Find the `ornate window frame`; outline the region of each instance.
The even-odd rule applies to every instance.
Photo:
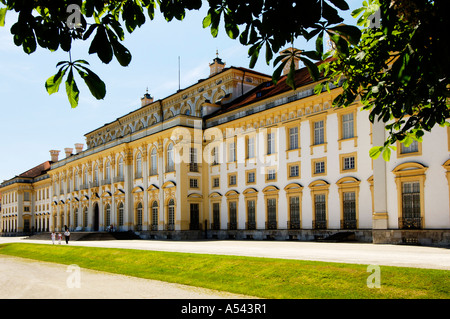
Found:
[[[406,162],[396,166],[392,172],[395,176],[395,180],[397,191],[398,222],[399,220],[398,228],[401,228],[401,220],[403,216],[402,197],[403,194],[402,189],[402,184],[405,182],[419,182],[420,186],[420,211],[421,223],[420,228],[423,228],[425,224],[425,204],[424,197],[426,174],[428,167],[420,163],[416,162]]]

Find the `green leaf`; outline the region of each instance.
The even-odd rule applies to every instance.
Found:
[[[89,54],[97,53],[98,56],[102,62],[108,64],[112,59],[113,55],[113,51],[110,43],[107,36],[105,27],[101,25],[97,27],[97,31],[96,34],[91,44],[89,50]]]
[[[284,60],[277,68],[274,72],[272,76],[272,82],[275,84],[277,84],[279,79],[280,79],[281,74],[287,62],[287,60]]]
[[[111,30],[107,29],[107,31],[113,50],[114,54],[116,57],[119,63],[123,66],[128,66],[131,61],[132,57],[132,56],[129,50],[118,41],[117,38]]]
[[[206,28],[210,26],[212,21],[211,14],[212,13],[208,13],[208,14],[203,20],[202,25],[203,23],[203,28]]]
[[[88,87],[91,93],[95,98],[99,100],[104,98],[106,94],[106,86],[104,82],[93,72],[89,69],[83,66],[75,66],[75,68],[84,81],[85,83]]]
[[[73,76],[72,66],[71,68],[66,81],[66,92],[70,103],[72,108],[73,108],[77,107],[79,99],[79,91]]]
[[[313,80],[316,81],[318,80],[320,75],[319,73],[318,66],[314,63],[306,58],[300,57],[301,61],[306,65]]]
[[[377,159],[381,153],[381,152],[383,148],[383,146],[375,146],[371,148],[369,152],[369,156],[373,159]]]
[[[217,36],[219,31],[219,27],[220,19],[222,11],[217,12],[214,10],[210,10],[211,19],[211,23],[210,27],[211,29],[211,34],[215,39]]]
[[[5,18],[7,10],[7,8],[0,8],[0,27],[3,27],[5,23]]]
[[[296,89],[295,78],[295,64],[294,57],[291,58],[290,69],[286,79],[286,84],[294,90]]]
[[[349,7],[346,1],[344,0],[328,0],[334,5],[341,10],[345,10],[344,11],[349,9]]]
[[[329,29],[339,33],[346,37],[351,44],[356,45],[357,45],[361,37],[361,30],[358,28],[354,26],[348,25],[340,25]]]
[[[249,49],[249,55],[251,55],[250,65],[248,66],[253,69],[258,59],[261,47],[261,43],[258,43],[254,45]]]
[[[239,35],[239,29],[237,25],[230,14],[225,13],[224,15],[225,29],[228,36],[232,39],[236,39]]]
[[[272,60],[273,56],[272,48],[270,46],[269,42],[266,42],[266,61],[267,65],[270,65],[270,61]]]
[[[66,71],[68,66],[64,67],[61,67],[56,74],[52,76],[46,81],[45,86],[46,89],[49,94],[50,95],[59,91],[59,87],[61,83]]]
[[[391,154],[391,150],[388,146],[387,148],[385,148],[382,154],[383,158],[385,161],[389,161],[390,159]]]
[[[321,93],[324,85],[323,83],[318,83],[314,88],[314,93],[318,95],[319,94]]]

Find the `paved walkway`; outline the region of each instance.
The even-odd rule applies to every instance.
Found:
[[[386,265],[450,270],[450,249],[443,248],[399,245],[383,245],[348,243],[332,243],[273,241],[189,241],[117,240],[115,241],[72,241],[68,245],[151,250],[246,256],[354,263],[370,265]],[[154,298],[164,299],[251,298],[244,296],[176,284],[93,271],[85,269],[80,269],[80,288],[75,287],[76,269],[70,269],[68,266],[0,255],[0,298],[86,298],[106,299],[113,298],[127,299]],[[50,240],[30,240],[22,238],[8,238],[2,237],[0,243],[18,242],[42,244],[51,244]]]
[[[246,241],[224,240],[181,241],[161,240],[110,240],[108,241],[71,241],[68,245],[137,249],[161,251],[184,252],[211,254],[247,256],[307,260],[379,265],[442,269],[450,270],[450,249],[445,248],[402,245],[386,245],[359,243],[334,243],[287,241]],[[20,242],[46,244],[51,244],[51,241],[31,240],[20,238],[8,238],[2,237],[0,242]]]

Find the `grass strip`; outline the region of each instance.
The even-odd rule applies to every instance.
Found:
[[[450,298],[450,271],[400,267],[380,266],[380,288],[368,288],[367,283],[368,277],[372,274],[365,265],[266,258],[184,253],[164,252],[143,250],[36,244],[11,243],[0,245],[0,254],[8,255],[61,264],[76,264],[80,267],[101,271],[213,289],[263,298],[280,299],[335,299],[401,299],[406,298],[446,299]]]

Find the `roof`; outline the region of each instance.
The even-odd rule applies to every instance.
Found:
[[[211,118],[224,113],[252,104],[289,91],[293,91],[291,87],[286,83],[287,75],[283,75],[275,85],[272,81],[268,81],[261,84],[245,94],[237,98],[231,102],[223,105],[219,110],[206,117]],[[294,80],[297,88],[316,82],[312,78],[307,67],[303,67],[303,68],[296,70]],[[324,62],[319,62],[316,64],[320,64]]]
[[[47,161],[43,163],[42,163],[19,175],[17,176],[19,177],[34,178],[44,174],[51,168],[51,161]]]
[[[211,76],[199,80],[195,83],[183,89],[177,91],[165,97],[165,98],[153,101],[154,102],[150,104],[162,103],[163,100],[170,98],[175,95],[183,91],[186,91],[194,86],[211,79],[220,75],[229,70],[237,70],[241,71],[245,73],[253,74],[261,77],[265,77],[270,78],[271,76],[251,69],[240,67],[231,66],[225,68],[219,72]],[[102,126],[95,129],[83,135],[87,136],[100,129],[104,128],[113,123],[119,120],[148,106],[149,105],[144,105],[120,117],[113,121],[107,123]]]

